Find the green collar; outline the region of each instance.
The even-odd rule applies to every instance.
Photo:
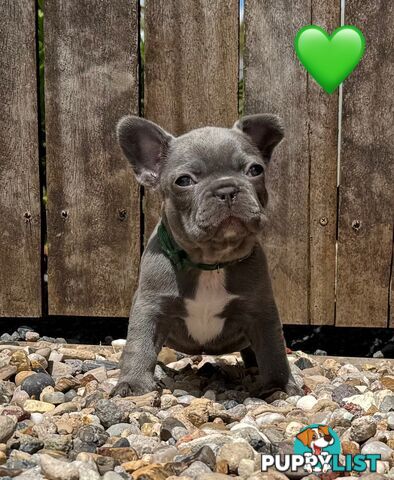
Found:
[[[212,264],[200,263],[195,263],[190,260],[187,253],[176,245],[163,223],[162,221],[158,228],[158,236],[161,248],[164,254],[168,257],[178,270],[185,270],[189,268],[195,268],[209,271],[218,270],[227,266],[235,264],[249,257],[252,254],[249,254],[243,258],[228,262]]]

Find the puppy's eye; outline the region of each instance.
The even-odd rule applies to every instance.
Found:
[[[258,164],[253,164],[249,169],[247,172],[247,175],[250,176],[255,177],[261,175],[264,171],[262,165]]]
[[[188,175],[185,175],[178,177],[175,182],[178,186],[185,187],[187,187],[193,185],[194,183],[193,179]]]

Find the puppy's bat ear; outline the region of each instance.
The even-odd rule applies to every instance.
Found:
[[[312,439],[313,432],[312,432],[309,428],[305,430],[296,435],[296,438],[300,440],[305,446],[309,446]]]
[[[156,187],[159,182],[161,165],[170,141],[173,137],[159,126],[145,119],[134,116],[126,116],[121,119],[117,126],[117,139],[123,153],[130,163],[133,169],[138,182],[149,187]]]
[[[271,114],[256,114],[254,115],[244,116],[234,124],[233,128],[240,130],[247,135],[254,145],[258,148],[267,163],[270,159],[273,151],[277,144],[281,141],[284,136],[284,130],[282,120],[278,116]]]

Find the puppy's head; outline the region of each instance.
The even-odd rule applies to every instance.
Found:
[[[152,122],[137,117],[129,116],[120,120],[117,128],[118,140],[124,154],[131,164],[138,181],[145,186],[159,189],[163,197],[164,213],[172,232],[191,245],[203,245],[213,241],[217,244],[221,242],[227,246],[233,241],[237,242],[244,237],[255,235],[262,229],[265,220],[264,209],[267,202],[267,193],[265,185],[265,170],[274,149],[283,137],[283,130],[280,119],[274,115],[260,114],[243,117],[231,129],[211,127],[197,129],[176,138]]]

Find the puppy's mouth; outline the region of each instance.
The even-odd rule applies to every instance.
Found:
[[[221,231],[224,237],[228,237],[235,236],[246,231],[247,229],[245,223],[242,219],[234,215],[230,215],[224,219],[218,224],[217,229],[218,232]]]
[[[218,227],[225,228],[238,228],[241,226],[245,227],[244,226],[245,224],[244,220],[239,217],[231,214],[219,222]]]
[[[215,237],[215,239],[237,237],[251,234],[255,234],[261,231],[266,219],[265,215],[261,212],[245,212],[241,215],[230,210],[224,216],[223,214],[216,218],[207,216],[199,221],[196,222],[199,229],[203,232],[203,236]]]

